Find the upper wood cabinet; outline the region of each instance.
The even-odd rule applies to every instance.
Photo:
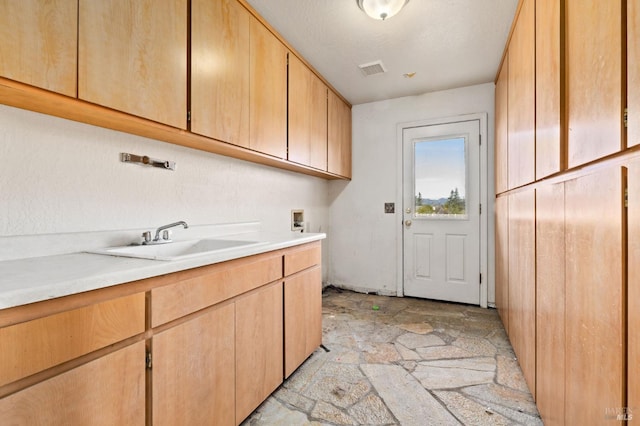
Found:
[[[514,188],[534,181],[535,177],[535,0],[523,0],[508,49],[509,53],[508,88],[508,188]]]
[[[572,168],[618,151],[622,148],[623,85],[622,58],[622,1],[566,0],[566,43],[564,51],[566,55],[566,93],[568,129],[568,166]]]
[[[494,163],[495,167],[495,189],[496,195],[509,189],[508,184],[508,87],[508,67],[509,63],[507,51],[496,82],[495,95],[495,159]]]
[[[351,178],[352,168],[352,119],[350,106],[337,96],[331,89],[328,96],[328,160],[327,171],[347,178]]]
[[[327,170],[327,104],[328,88],[307,66],[294,55],[289,55],[288,119],[288,159],[292,161],[322,170]]]
[[[560,20],[560,1],[554,0],[536,0],[535,5],[536,22],[535,41],[535,155],[535,179],[540,179],[560,171],[562,166],[561,132],[560,123],[561,112],[560,107],[561,91]]]
[[[137,1],[119,0],[107,1],[79,0],[79,43],[78,94],[80,99],[186,130],[187,118],[187,0],[141,0]]]
[[[627,3],[627,95],[628,117],[627,142],[628,147],[634,146],[640,144],[640,67],[637,65],[640,64],[640,2],[629,0]]]
[[[250,29],[250,121],[249,144],[250,149],[271,155],[280,158],[287,159],[287,60],[288,50],[270,31],[255,18],[251,16]]]
[[[76,97],[77,39],[77,0],[27,0],[15,1],[5,0],[0,2],[0,65],[0,76],[73,97]]]
[[[191,7],[191,131],[206,136],[237,145],[249,147],[249,28],[251,16],[248,11],[235,0],[193,0]]]

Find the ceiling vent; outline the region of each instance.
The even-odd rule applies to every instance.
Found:
[[[364,75],[367,76],[383,73],[387,71],[382,62],[382,61],[378,60],[367,64],[362,64],[358,66]]]

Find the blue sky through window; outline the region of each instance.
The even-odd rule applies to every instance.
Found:
[[[441,140],[418,141],[415,145],[415,195],[421,194],[423,199],[436,199],[449,197],[451,190],[458,188],[460,197],[464,198],[466,193],[465,162],[465,139],[461,137]]]

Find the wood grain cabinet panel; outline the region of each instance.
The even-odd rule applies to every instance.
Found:
[[[509,227],[508,231],[509,251],[509,287],[508,291],[509,337],[532,395],[536,394],[535,368],[536,364],[536,301],[535,264],[536,260],[535,247],[535,191],[531,189],[509,195]]]
[[[508,96],[508,188],[515,188],[534,181],[535,177],[535,4],[534,0],[524,0],[509,44]]]
[[[131,295],[9,326],[0,329],[0,386],[44,370],[144,332],[145,328],[145,293]]]
[[[622,145],[622,95],[623,91],[622,78],[622,1],[576,0],[566,0],[566,7],[566,82],[568,137],[568,166],[572,168],[619,151]]]
[[[283,273],[282,256],[277,256],[267,254],[236,260],[229,264],[220,264],[202,268],[202,274],[184,279],[180,279],[178,274],[175,284],[151,289],[151,299],[153,307],[151,314],[151,326],[155,327],[234,297],[281,278]]]
[[[13,394],[0,399],[0,417],[2,424],[15,425],[145,425],[145,344],[141,341]]]
[[[560,121],[561,109],[561,72],[560,65],[561,61],[560,50],[560,14],[561,2],[556,0],[536,0],[535,6],[536,10],[535,75],[535,165],[536,169],[535,178],[538,180],[560,171],[562,166],[562,154]]]
[[[321,242],[314,242],[295,248],[289,249],[284,256],[284,275],[287,276],[311,267],[317,265],[321,264],[322,257]]]
[[[508,108],[508,69],[509,61],[507,52],[501,68],[496,82],[495,95],[495,190],[496,194],[500,194],[508,189]]]
[[[628,258],[627,311],[628,318],[627,323],[628,352],[627,371],[627,407],[634,407],[634,417],[640,414],[640,298],[640,160],[636,160],[630,164],[628,172]]]
[[[288,113],[288,160],[322,170],[327,170],[327,104],[328,88],[308,67],[294,55],[289,55],[289,62]]]
[[[545,425],[565,425],[564,413],[565,343],[565,234],[564,207],[564,183],[541,185],[536,190],[536,402]]]
[[[236,330],[236,422],[240,423],[268,397],[283,381],[283,367],[284,363],[283,348],[283,283],[279,282],[262,288],[251,294],[241,297],[235,302],[236,310],[235,326]]]
[[[152,386],[153,425],[203,425],[207,424],[224,425],[235,425],[235,305],[231,303],[213,309],[193,319],[153,336],[152,343],[153,353]]]
[[[271,32],[256,19],[252,17],[250,21],[250,131],[250,149],[280,158],[287,159],[287,49]]]
[[[78,86],[79,98],[103,106],[182,129],[186,129],[187,119],[187,0],[141,0],[137,1],[119,0],[107,1],[79,0],[79,51]]]
[[[77,40],[77,14],[78,4],[76,0],[27,0],[17,1],[5,0],[0,2],[0,65],[0,76],[66,95],[72,97],[76,97]]]
[[[624,372],[625,332],[623,298],[624,281],[623,266],[624,253],[623,244],[623,176],[620,168],[611,167],[603,171],[565,182],[566,222],[566,377],[566,390],[565,419],[573,424],[601,423],[609,410],[624,407]]]
[[[244,147],[249,147],[249,27],[251,14],[235,0],[193,0],[191,6],[191,128],[192,132]]]
[[[505,195],[495,199],[495,267],[496,271],[495,288],[496,306],[501,319],[507,334],[509,334],[509,232],[509,197]]]
[[[627,95],[628,117],[627,142],[628,147],[634,146],[640,144],[640,65],[640,30],[640,3],[636,0],[627,0]]]
[[[343,177],[351,179],[352,167],[352,124],[351,107],[343,101],[333,92],[329,90],[328,103],[328,160],[327,171]]]
[[[285,279],[284,287],[284,341],[285,349],[284,358],[285,364],[284,371],[285,377],[289,377],[322,342],[322,279],[320,265]]]

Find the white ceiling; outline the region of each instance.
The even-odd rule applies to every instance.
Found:
[[[518,0],[411,0],[399,14],[385,21],[372,20],[358,8],[356,0],[247,0],[329,83],[354,105],[364,103],[489,82],[494,80],[517,6]],[[381,59],[387,69],[386,73],[365,77],[357,66]],[[405,78],[403,73],[417,72],[414,78]]]

